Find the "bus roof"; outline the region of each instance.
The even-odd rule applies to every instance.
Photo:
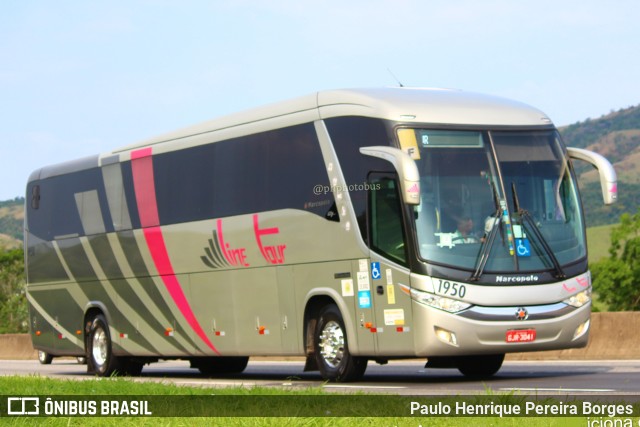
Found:
[[[128,156],[128,151],[149,146],[157,146],[156,153],[225,139],[328,118],[343,116],[362,116],[416,124],[490,126],[551,126],[551,121],[543,112],[528,105],[508,99],[482,94],[451,89],[391,87],[392,88],[349,89],[322,91],[301,97],[221,117],[117,149],[111,152],[59,164],[46,166],[33,172],[28,181],[98,166],[106,159],[113,159],[113,155]]]
[[[133,149],[250,124],[254,124],[275,119],[284,119],[288,116],[298,116],[300,121],[309,121],[340,116],[365,116],[412,123],[491,126],[549,126],[552,122],[543,112],[528,105],[504,98],[464,91],[449,89],[417,88],[393,87],[394,88],[350,89],[324,91],[226,116],[208,121],[124,147],[113,152],[121,152]]]

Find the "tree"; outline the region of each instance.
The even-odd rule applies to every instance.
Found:
[[[626,213],[620,217],[620,224],[612,229],[611,236],[611,246],[609,250],[609,257],[595,263],[591,267],[594,289],[598,294],[601,300],[609,305],[610,309],[616,311],[631,311],[640,310],[640,208],[637,213],[633,215]]]
[[[17,249],[8,252],[0,253],[0,333],[19,333],[28,331],[28,312],[25,291],[24,268],[24,261],[22,249]]]

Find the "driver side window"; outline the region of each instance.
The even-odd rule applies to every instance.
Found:
[[[396,181],[392,177],[376,174],[369,177],[369,208],[370,240],[372,249],[386,256],[391,260],[403,265],[407,264],[406,248],[403,227],[401,201]]]

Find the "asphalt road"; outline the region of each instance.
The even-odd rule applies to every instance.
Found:
[[[362,381],[345,384],[325,383],[316,372],[303,372],[303,362],[252,361],[242,374],[224,376],[217,378],[203,378],[196,369],[190,369],[187,361],[167,361],[145,366],[141,376],[133,379],[137,381],[159,381],[198,387],[261,386],[265,387],[298,388],[320,387],[328,391],[345,392],[364,391],[362,392],[408,395],[453,395],[486,394],[488,390],[495,392],[510,392],[515,391],[526,394],[575,395],[623,395],[640,397],[640,360],[622,361],[506,361],[500,371],[489,380],[479,381],[467,379],[454,369],[425,369],[422,361],[398,361],[382,366],[371,363]],[[55,359],[51,365],[42,365],[33,360],[0,360],[0,375],[36,375],[79,380],[93,378],[86,374],[86,366],[77,364],[74,359]]]

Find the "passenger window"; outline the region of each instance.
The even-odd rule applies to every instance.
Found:
[[[369,194],[370,234],[371,248],[386,256],[391,260],[403,265],[407,264],[406,248],[403,227],[401,201],[396,182],[391,176],[370,176]]]

